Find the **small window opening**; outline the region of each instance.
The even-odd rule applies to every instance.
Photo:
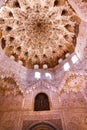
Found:
[[[75,54],[72,58],[72,61],[74,65],[78,60],[78,58]]]
[[[41,77],[41,73],[39,72],[35,72],[35,77],[38,81]]]
[[[38,93],[40,94],[36,95],[34,105],[34,111],[41,111],[50,110],[49,100],[47,95],[44,93]]]
[[[52,79],[52,75],[49,73],[45,73],[46,78]]]
[[[64,65],[64,70],[67,71],[70,69],[70,66],[68,62],[67,61]]]

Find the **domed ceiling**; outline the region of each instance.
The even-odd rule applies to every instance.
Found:
[[[75,48],[79,30],[80,19],[72,8],[69,4],[67,0],[5,0],[3,6],[0,10],[0,43],[2,48],[7,56],[14,58],[15,61],[20,62],[26,67],[29,68],[34,68],[34,64],[38,64],[41,69],[44,64],[47,64],[49,68],[55,67],[58,63],[58,60],[62,58],[63,59],[65,59],[67,53],[69,54],[73,53]]]

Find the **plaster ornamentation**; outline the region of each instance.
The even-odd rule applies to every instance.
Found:
[[[44,1],[44,5],[42,0],[40,1],[33,1],[35,0],[30,1],[24,0],[26,1],[17,1],[13,0],[13,1],[9,0],[4,2],[4,6],[0,9],[0,42],[1,46],[5,53],[8,57],[14,56],[14,60],[19,63],[19,61],[22,62],[22,65],[28,68],[34,68],[34,64],[38,64],[40,68],[43,68],[43,64],[47,64],[50,69],[54,67],[59,63],[57,62],[60,58],[65,59],[67,53],[73,53],[75,48],[78,35],[79,31],[80,19],[71,7],[67,0],[63,0],[56,3],[52,0],[48,2],[48,0]]]

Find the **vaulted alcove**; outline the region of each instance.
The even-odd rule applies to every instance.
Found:
[[[37,124],[28,129],[29,130],[56,130],[53,126],[47,123],[40,123],[38,124]],[[58,128],[58,130],[59,130],[59,129]]]

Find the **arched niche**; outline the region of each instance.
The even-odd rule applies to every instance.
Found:
[[[36,95],[34,102],[34,111],[41,111],[50,110],[50,105],[48,96],[44,93],[40,93]]]
[[[55,127],[50,124],[42,122],[43,123],[39,123],[34,125],[27,130],[56,130],[56,128],[53,128]]]

